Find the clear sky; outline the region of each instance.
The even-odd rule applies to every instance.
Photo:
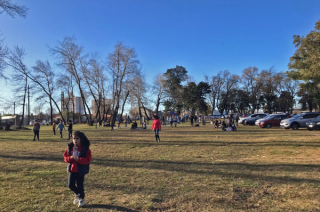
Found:
[[[114,46],[118,41],[122,41],[126,45],[135,48],[144,70],[150,82],[154,76],[178,65],[184,66],[197,82],[204,79],[204,75],[213,75],[222,70],[228,70],[233,73],[240,75],[243,69],[251,66],[255,66],[262,70],[274,66],[279,71],[286,71],[290,56],[294,54],[293,35],[304,35],[314,29],[314,25],[320,18],[320,0],[195,0],[102,0],[98,1],[80,0],[30,0],[26,1],[16,0],[16,2],[29,8],[27,19],[18,17],[14,19],[4,13],[0,14],[0,30],[7,46],[12,47],[16,45],[24,47],[27,53],[26,62],[30,68],[37,59],[48,60],[54,64],[55,60],[50,56],[46,45],[55,46],[58,40],[62,40],[64,36],[75,36],[80,44],[84,46],[85,51],[89,53],[98,52],[103,60],[112,51]],[[9,95],[11,87],[0,81],[0,87]],[[10,75],[10,70],[5,72]]]

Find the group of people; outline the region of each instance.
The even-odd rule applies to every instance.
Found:
[[[138,125],[136,121],[133,123],[132,122],[131,129],[132,130],[142,130],[147,129],[147,125],[146,121],[143,121],[142,123],[142,127],[138,128]]]
[[[55,122],[54,121],[52,125],[53,129],[53,134],[56,135],[56,130],[59,129],[60,131],[60,137],[63,138],[63,130],[65,130],[65,127],[62,120],[60,120],[60,122],[57,127]],[[39,141],[39,137],[41,125],[40,124],[37,119],[34,123],[33,126],[34,138],[33,140],[34,142],[37,137],[38,142]],[[72,135],[73,125],[71,120],[69,120],[68,123],[68,139],[69,141],[72,137]]]
[[[176,128],[177,126],[177,124],[181,122],[181,118],[179,117],[169,116],[168,119],[170,126],[173,127],[173,123]]]
[[[238,112],[235,116],[235,118],[231,113],[229,116],[227,120],[227,124],[224,119],[222,122],[220,118],[213,123],[212,121],[212,124],[214,124],[214,128],[220,128],[220,125],[223,132],[224,131],[235,131],[237,130],[236,126],[238,126],[239,116]]]

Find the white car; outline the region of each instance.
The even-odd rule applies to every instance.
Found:
[[[245,121],[250,118],[253,118],[257,116],[262,115],[264,114],[269,115],[268,113],[255,113],[257,114],[253,114],[247,117],[243,117],[239,119],[238,123],[241,124],[245,124]]]

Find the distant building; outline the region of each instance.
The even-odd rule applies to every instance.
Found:
[[[139,107],[135,107],[137,108],[134,108],[130,110],[130,114],[131,118],[138,118],[139,116]],[[146,108],[145,107],[147,115],[149,119],[152,119],[154,113],[153,110]],[[141,113],[142,117],[146,117],[146,115],[144,109],[144,108],[141,107],[140,110],[141,108]]]
[[[104,111],[104,105],[105,107],[105,112],[109,111],[110,114],[111,111],[112,99],[105,99],[103,104],[103,100],[101,101],[100,108],[100,114],[102,115]],[[95,116],[95,115],[98,111],[98,106],[97,106],[95,101],[94,98],[91,102],[91,111],[94,116]]]
[[[71,94],[73,93],[69,93],[68,96],[69,97],[64,97],[64,93],[62,91],[61,96],[61,110],[62,112],[67,111],[82,114],[80,115],[84,114],[84,110],[82,98],[80,97],[76,97]]]

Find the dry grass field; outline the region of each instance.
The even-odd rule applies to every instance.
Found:
[[[209,125],[192,128],[188,124],[180,125],[176,128],[164,127],[160,133],[161,143],[156,143],[151,129],[131,132],[129,128],[116,129],[112,133],[109,128],[98,128],[75,124],[73,129],[85,132],[92,144],[91,149],[93,157],[89,174],[85,176],[86,208],[79,209],[72,204],[73,195],[67,186],[67,165],[63,160],[63,152],[67,149],[66,130],[63,139],[52,135],[51,127],[43,126],[40,132],[40,142],[32,141],[33,135],[31,130],[0,132],[0,211],[157,211],[268,211],[320,211],[320,131],[272,129],[262,129],[251,126],[240,126],[236,132],[223,132]]]

